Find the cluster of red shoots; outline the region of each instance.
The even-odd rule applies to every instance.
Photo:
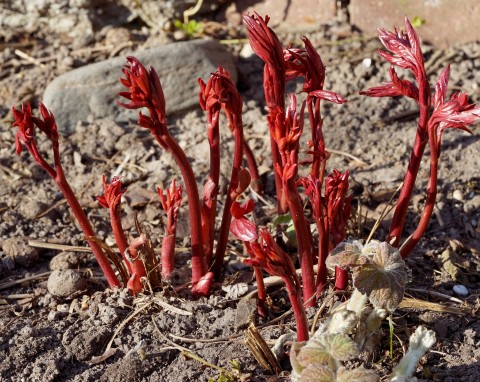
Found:
[[[159,77],[153,68],[146,69],[135,57],[128,57],[121,81],[128,90],[119,94],[130,102],[118,105],[130,109],[146,109],[148,114],[139,113],[138,125],[148,129],[163,149],[171,153],[179,166],[187,196],[191,231],[192,273],[192,293],[197,296],[209,294],[213,281],[221,279],[229,231],[243,241],[250,258],[246,262],[254,267],[258,285],[259,313],[264,314],[266,296],[261,270],[282,278],[285,282],[297,323],[297,340],[308,340],[308,330],[304,307],[313,306],[327,283],[326,259],[330,251],[345,238],[351,198],[348,194],[348,174],[335,170],[326,176],[326,164],[329,154],[325,146],[320,105],[322,100],[341,104],[347,101],[335,93],[323,89],[325,77],[325,66],[310,41],[304,36],[304,48],[283,48],[277,36],[268,26],[269,19],[255,14],[243,16],[252,48],[264,62],[264,88],[279,215],[289,213],[295,229],[301,278],[297,274],[294,263],[282,244],[264,227],[258,227],[246,216],[254,210],[253,199],[239,200],[250,184],[261,192],[260,180],[253,153],[244,138],[242,123],[242,100],[227,71],[220,67],[205,84],[200,78],[200,105],[207,115],[207,133],[210,150],[210,170],[200,195],[195,176],[186,154],[169,132],[166,119],[165,100]],[[103,176],[104,195],[97,198],[100,204],[109,209],[112,228],[121,257],[110,259],[116,266],[121,283],[65,177],[61,166],[57,128],[53,115],[40,103],[40,117],[33,116],[31,106],[27,102],[20,110],[12,109],[18,131],[16,137],[17,154],[22,152],[22,142],[39,165],[55,180],[75,215],[98,262],[111,287],[126,286],[135,294],[144,290],[146,280],[155,287],[159,278],[156,274],[160,264],[163,278],[169,278],[174,268],[176,227],[183,189],[174,179],[167,190],[157,189],[167,219],[159,263],[150,247],[149,239],[142,233],[136,238],[127,239],[121,223],[121,199],[124,192],[119,178],[113,178],[109,184]],[[428,143],[430,154],[430,174],[424,211],[414,232],[401,246],[402,256],[406,257],[424,234],[433,210],[437,189],[437,175],[442,133],[447,127],[470,131],[465,127],[478,119],[480,112],[476,106],[469,103],[467,93],[455,93],[447,100],[446,95],[449,76],[449,66],[441,73],[432,96],[425,70],[419,39],[409,21],[405,19],[406,32],[379,30],[381,42],[389,52],[379,51],[380,55],[395,66],[412,71],[417,84],[399,78],[394,68],[390,69],[391,81],[360,93],[368,96],[379,97],[408,96],[420,105],[420,117],[412,153],[393,218],[388,240],[395,246],[399,247],[408,208],[423,154]],[[226,193],[220,228],[215,229],[220,172],[220,143],[219,122],[222,109],[234,140],[234,153],[229,186]],[[299,176],[300,138],[303,132],[305,110],[308,115],[311,137],[308,148],[310,169],[307,176]],[[291,94],[286,107],[285,82],[298,77],[304,78],[303,89],[307,96],[298,110],[296,96]],[[53,143],[53,165],[48,164],[37,149],[35,138],[36,127]],[[309,218],[304,211],[304,198],[309,201],[311,216],[318,230],[318,241],[311,235]],[[335,286],[344,290],[348,280],[346,272],[337,268]],[[244,157],[249,169],[242,167]],[[315,262],[318,266],[316,279],[314,268]]]

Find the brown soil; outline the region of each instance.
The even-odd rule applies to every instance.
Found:
[[[53,249],[41,249],[16,261],[0,250],[0,379],[6,381],[204,381],[219,377],[219,371],[189,356],[187,350],[209,363],[233,371],[232,360],[238,361],[243,380],[271,381],[288,379],[288,361],[283,364],[285,377],[268,375],[256,361],[244,343],[245,333],[234,326],[238,299],[217,285],[211,298],[190,301],[188,289],[174,290],[188,278],[188,228],[186,213],[182,209],[179,233],[177,277],[161,291],[134,299],[124,291],[104,290],[106,284],[91,254],[76,253],[81,259],[75,264],[87,281],[86,289],[68,298],[54,298],[46,288],[50,260],[60,252]],[[395,314],[394,359],[398,359],[406,346],[408,335],[421,323],[437,333],[437,343],[418,368],[416,377],[434,381],[480,381],[480,320],[478,314],[480,290],[480,242],[479,238],[480,192],[478,136],[449,130],[444,137],[436,211],[424,239],[407,260],[413,276],[406,293],[423,301],[414,308],[401,308]],[[345,96],[350,101],[342,106],[324,104],[326,145],[333,153],[327,167],[350,171],[355,204],[368,217],[359,238],[365,238],[391,195],[401,182],[415,133],[415,105],[407,99],[371,99],[359,96],[357,92],[386,80],[389,68],[374,52],[380,47],[376,41],[353,34],[341,41],[336,33],[341,27],[320,27],[308,34],[327,65],[326,88]],[[29,33],[20,29],[2,33],[5,43],[1,52],[0,113],[3,128],[0,132],[0,244],[13,237],[67,245],[86,245],[55,185],[33,162],[28,154],[15,155],[10,106],[25,100],[39,101],[46,83],[72,66],[64,65],[67,57],[74,56],[74,67],[107,58],[109,51],[77,49],[73,40],[40,31]],[[168,183],[178,172],[173,160],[158,147],[146,131],[134,125],[118,125],[110,119],[93,120],[86,116],[73,135],[60,141],[67,176],[102,240],[113,242],[106,213],[92,198],[101,193],[101,175],[113,173],[126,156],[130,156],[121,173],[128,188],[124,212],[124,225],[130,232],[135,233],[134,213],[157,245],[163,234],[163,215],[154,194],[154,186]],[[256,57],[245,58],[239,55],[240,45],[233,49],[241,77],[238,85],[244,98],[244,121],[247,137],[262,168],[271,168],[262,87],[262,62]],[[450,62],[452,66],[450,89],[469,91],[474,102],[479,102],[480,44],[469,44],[452,50],[453,54],[436,56],[430,46],[423,47],[433,82],[440,68]],[[199,183],[203,182],[208,166],[204,115],[199,109],[169,119],[174,134],[191,159]],[[263,337],[271,344],[281,335],[295,329],[290,315],[274,320],[289,310],[288,300],[282,288],[270,289],[272,304],[268,318],[258,321]],[[242,255],[233,243],[227,257],[225,282],[253,284],[251,271],[242,264]],[[413,229],[423,205],[428,168],[424,167],[420,173],[413,205],[409,213],[407,234]],[[392,368],[386,336],[384,343],[368,362],[386,376]],[[228,165],[232,146],[231,138],[225,131],[222,146],[224,162]],[[32,57],[46,58],[40,66],[15,55],[15,49],[21,49]],[[456,284],[463,284],[470,291],[467,298],[457,297],[451,289]],[[86,48],[105,45],[105,33],[100,30]],[[283,43],[298,45],[300,34],[286,33],[281,36]],[[267,199],[271,200],[272,172],[263,175]],[[111,338],[115,352],[103,360],[94,358],[103,355]],[[437,303],[457,313],[435,311],[425,301]],[[375,235],[379,239],[385,238],[388,216]],[[125,25],[133,32],[139,32],[139,24]],[[299,84],[290,84],[290,91],[300,91]],[[450,263],[441,256],[448,248]],[[230,169],[226,166],[223,177],[226,181]],[[363,162],[353,159],[343,153],[354,155]]]

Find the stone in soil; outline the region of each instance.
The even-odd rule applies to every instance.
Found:
[[[70,269],[65,270],[56,270],[51,273],[48,279],[47,286],[48,291],[54,296],[64,298],[74,295],[75,293],[86,289],[87,283],[85,279],[78,271]]]
[[[12,237],[5,240],[2,247],[4,252],[5,252],[6,256],[14,260],[15,264],[23,267],[30,268],[38,262],[39,257],[37,249],[28,245],[28,239],[23,237]]]
[[[86,258],[80,254],[73,252],[62,252],[57,255],[51,259],[49,266],[50,270],[54,271],[57,270],[61,270],[74,269],[79,267],[82,261]]]
[[[138,110],[127,110],[115,104],[115,99],[119,99],[118,93],[127,90],[119,81],[122,76],[122,68],[126,63],[126,57],[117,57],[111,59],[84,66],[66,73],[53,80],[47,87],[43,95],[43,102],[54,114],[60,131],[67,135],[72,133],[78,121],[84,121],[90,115],[99,118],[114,116],[119,121],[136,120],[138,116]],[[166,101],[166,110],[168,114],[173,114],[190,109],[198,105],[198,89],[197,78],[201,77],[206,78],[220,66],[228,70],[234,82],[238,79],[232,55],[221,45],[217,41],[209,40],[195,40],[164,45],[153,49],[134,52],[133,56],[137,57],[146,67],[152,66],[157,72],[160,78]],[[123,97],[120,101],[128,103]]]

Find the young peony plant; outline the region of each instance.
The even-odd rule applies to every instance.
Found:
[[[392,31],[379,29],[379,38],[387,51],[379,50],[378,54],[393,65],[390,69],[390,81],[376,87],[360,92],[360,94],[372,97],[391,97],[404,96],[412,99],[419,105],[419,117],[415,139],[407,169],[391,223],[388,241],[396,247],[400,246],[408,209],[414,188],[416,179],[427,144],[429,148],[430,172],[426,192],[425,206],[416,228],[413,233],[401,246],[401,253],[404,258],[411,252],[425,233],[433,211],[436,199],[438,176],[438,167],[441,150],[441,140],[445,129],[458,129],[471,133],[467,126],[480,119],[480,109],[474,104],[469,103],[467,93],[461,92],[453,93],[448,100],[447,94],[450,71],[449,65],[444,69],[439,76],[435,85],[435,91],[432,96],[426,71],[419,37],[409,21],[405,16],[405,32],[397,28]],[[411,71],[414,76],[416,83],[400,78],[396,72],[395,67]]]
[[[307,342],[297,342],[291,347],[292,382],[324,381],[329,382],[339,382],[356,381],[363,382],[380,381],[379,375],[373,370],[366,369],[363,365],[352,369],[346,369],[342,363],[358,356],[362,350],[373,348],[376,336],[380,335],[379,331],[382,320],[396,309],[402,300],[408,276],[404,262],[398,249],[385,242],[373,241],[365,245],[358,241],[346,241],[339,244],[332,252],[326,262],[329,267],[340,267],[351,272],[354,290],[349,300],[339,305],[332,311],[327,319]],[[435,342],[435,334],[420,326],[410,339],[410,349],[394,370],[390,381],[414,381],[412,376],[418,362],[425,353]],[[372,306],[368,306],[368,301]]]

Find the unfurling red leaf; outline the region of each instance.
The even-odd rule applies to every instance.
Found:
[[[246,218],[244,216],[240,218],[233,218],[230,227],[230,232],[238,238],[239,240],[248,242],[256,240],[258,236],[255,224]]]
[[[448,85],[450,73],[450,65],[446,65],[448,66],[441,72],[435,85],[435,92],[433,100],[433,104],[435,109],[439,107],[446,102],[446,96]]]
[[[253,211],[254,207],[254,202],[252,199],[248,199],[245,203],[241,204],[236,201],[232,204],[231,211],[233,217],[236,218],[240,218],[249,213]]]
[[[369,296],[370,302],[377,308],[385,309],[391,312],[396,309],[403,298],[407,277],[406,266],[398,250],[386,242],[372,241],[364,246],[362,254],[368,261],[366,264],[353,270],[353,282],[355,287],[363,294]]]
[[[316,90],[309,93],[308,97],[314,97],[318,98],[335,103],[340,104],[346,103],[347,101],[346,99],[332,91],[320,90]]]

